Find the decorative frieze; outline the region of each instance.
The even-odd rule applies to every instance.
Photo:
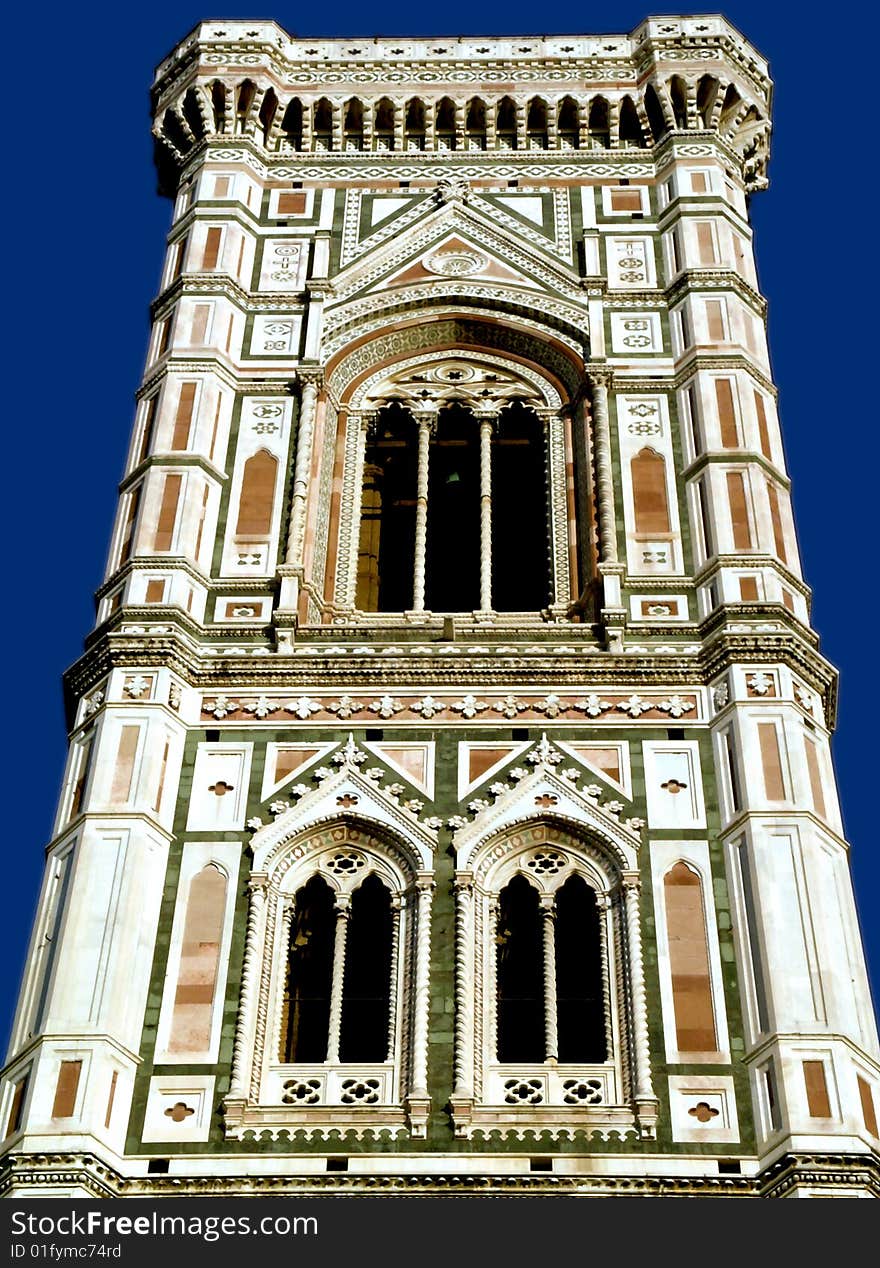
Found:
[[[333,696],[325,692],[305,693],[290,698],[220,694],[204,698],[201,711],[203,718],[229,722],[277,721],[322,724],[357,720],[366,725],[393,719],[395,723],[436,720],[499,723],[503,720],[554,722],[638,721],[701,720],[700,695],[692,691],[629,693],[588,691],[584,694],[548,692],[544,694],[468,692],[417,695],[389,693],[370,699],[366,693],[359,700],[348,694]]]

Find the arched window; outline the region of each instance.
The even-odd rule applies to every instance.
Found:
[[[659,141],[669,129],[659,97],[653,85],[649,83],[646,87],[644,97],[645,110],[654,140]]]
[[[353,98],[346,104],[343,127],[345,148],[351,150],[359,150],[363,148],[364,140],[364,121],[363,106],[359,99]]]
[[[492,440],[492,606],[497,611],[538,611],[549,603],[547,499],[534,493],[543,484],[545,472],[545,443],[543,426],[533,411],[516,403],[501,412]]]
[[[424,148],[426,128],[425,119],[425,103],[416,97],[407,103],[405,119],[405,132],[406,148],[412,150],[420,150]]]
[[[436,613],[481,610],[533,612],[544,610],[550,600],[549,529],[545,474],[547,443],[543,425],[533,410],[516,401],[487,420],[455,401],[439,410],[427,434],[413,414],[396,403],[380,411],[366,447],[363,474],[356,599],[359,611],[400,612],[418,608]],[[426,448],[420,477],[419,446]]]
[[[497,971],[497,1049],[499,1062],[540,1062],[546,1059],[545,1012],[542,964],[542,924],[536,888],[523,876],[518,874],[501,892],[496,938],[498,960]]]
[[[600,915],[595,894],[580,875],[572,875],[556,895],[556,997],[559,1059],[561,1063],[602,1063],[608,1057],[602,963]]]
[[[602,935],[595,893],[579,875],[571,875],[552,897],[540,900],[536,887],[520,872],[501,890],[496,938],[498,949],[497,984],[497,1058],[502,1063],[539,1063],[551,1059],[563,1064],[597,1064],[608,1059],[602,962]]]
[[[697,872],[683,862],[677,862],[664,877],[664,895],[677,1046],[681,1053],[717,1052],[718,1042],[713,1003],[707,934],[701,881]]]
[[[619,136],[621,144],[642,148],[646,145],[640,120],[634,102],[629,96],[625,96],[621,102],[619,122]]]
[[[265,450],[261,450],[244,462],[236,531],[236,537],[265,537],[271,530],[276,479],[278,463],[276,458]]]
[[[428,997],[432,887],[429,881],[431,845],[417,823],[410,839],[378,837],[366,825],[337,820],[294,837],[282,847],[258,830],[253,839],[255,874],[262,871],[265,883],[252,886],[229,1094],[226,1125],[234,1131],[267,1122],[302,1122],[301,1110],[309,1121],[349,1129],[364,1107],[380,1106],[384,1123],[424,1135],[430,1101],[427,1089]]]
[[[292,98],[286,107],[282,121],[281,129],[293,149],[298,151],[303,149],[304,115],[302,103],[299,98]]]
[[[557,126],[560,145],[565,148],[579,148],[579,110],[577,102],[572,97],[566,96],[559,105]]]
[[[444,150],[454,150],[456,146],[456,125],[455,104],[450,98],[444,97],[439,101],[436,109],[435,132],[437,147]]]
[[[590,104],[588,119],[588,130],[591,148],[610,148],[610,133],[609,108],[607,100],[602,97],[595,97]]]
[[[343,982],[340,1044],[340,1061],[345,1062],[368,1062],[385,1061],[389,1054],[390,993],[392,973],[392,919],[391,896],[387,888],[375,875],[370,875],[352,894]]]
[[[673,76],[669,83],[669,92],[676,128],[685,130],[688,126],[687,91],[685,82],[680,76]]]
[[[633,456],[631,463],[631,474],[635,528],[636,533],[647,535],[667,534],[671,532],[665,464],[664,458],[653,449],[646,447]]]
[[[326,151],[332,149],[333,113],[330,101],[326,98],[321,98],[314,107],[314,121],[313,130],[315,149]]]
[[[327,882],[320,876],[313,876],[305,886],[297,892],[294,920],[290,938],[287,981],[282,1012],[283,1060],[294,1063],[318,1063],[326,1060],[332,983],[334,934],[333,893]]]
[[[383,97],[377,104],[375,109],[374,138],[375,149],[391,151],[394,147],[395,110],[392,100]]]
[[[479,432],[472,417],[461,407],[454,405],[441,411],[431,452],[431,467],[427,525],[427,547],[425,571],[425,604],[428,610],[441,612],[474,610],[480,607],[479,569],[480,511]]]
[[[515,149],[517,145],[517,130],[516,107],[512,98],[505,96],[500,101],[497,108],[496,125],[496,134],[499,146],[508,149]]]
[[[367,448],[364,469],[356,605],[360,611],[404,611],[412,608],[417,471],[417,431],[413,419],[396,405],[380,412]]]
[[[529,148],[540,149],[547,147],[547,104],[540,98],[533,98],[529,103],[526,122],[527,134]]]
[[[486,109],[485,102],[479,98],[473,98],[468,104],[466,118],[466,129],[469,149],[486,149]]]
[[[293,1064],[341,1063],[345,1064],[380,1063],[387,1060],[393,1043],[391,1001],[393,926],[390,891],[374,873],[370,875],[350,894],[338,895],[321,875],[313,875],[295,895],[289,945],[287,971],[281,1014],[281,1060]]]
[[[216,866],[209,865],[194,876],[190,882],[168,1046],[169,1053],[179,1054],[202,1052],[210,1046],[215,990],[219,965],[221,940],[226,906],[227,878]]]
[[[622,846],[551,823],[518,821],[475,846],[465,838],[457,850],[455,1083],[451,1103],[457,1134],[497,1127],[501,1109],[519,1126],[554,1130],[587,1120],[605,1125],[656,1121],[644,1009],[631,1003],[644,989],[635,844]]]
[[[278,108],[278,99],[271,86],[266,92],[261,103],[259,111],[259,119],[264,146],[268,144],[272,127]]]

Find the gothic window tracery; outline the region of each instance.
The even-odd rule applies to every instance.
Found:
[[[369,1107],[390,1130],[406,1125],[421,1135],[426,1117],[427,1014],[424,987],[429,972],[431,883],[409,859],[410,846],[374,837],[368,829],[341,821],[329,827],[308,830],[280,845],[256,843],[255,858],[267,867],[253,878],[227,1120],[233,1134],[252,1125],[290,1123],[302,1111],[311,1123],[345,1124]]]
[[[558,1129],[566,1111],[632,1127],[644,1111],[651,1119],[653,1096],[644,1019],[638,882],[600,842],[539,821],[510,829],[482,844],[459,875],[457,886],[457,963],[459,967],[456,1044],[456,1087],[452,1104],[458,1132],[463,1135],[514,1106],[522,1115],[516,1123]]]
[[[399,371],[380,373],[362,391],[363,461],[359,468],[359,517],[354,607],[360,612],[542,612],[555,601],[561,571],[568,586],[572,563],[559,552],[559,526],[574,527],[565,499],[565,431],[556,398],[534,373],[528,377],[499,358],[436,357]],[[438,266],[446,269],[452,250],[438,253]]]

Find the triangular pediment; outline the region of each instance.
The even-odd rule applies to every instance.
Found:
[[[454,206],[438,201],[435,192],[422,189],[398,190],[349,190],[346,195],[340,264],[344,268],[427,219],[463,207],[506,236],[512,235],[569,265],[573,250],[571,217],[567,190],[499,189],[492,190],[469,188],[466,197],[453,200]]]
[[[418,870],[430,870],[437,841],[435,821],[423,822],[419,817],[424,805],[400,798],[361,769],[369,761],[369,755],[358,748],[350,735],[348,742],[331,760],[338,768],[322,767],[312,770],[309,782],[294,783],[285,788],[285,797],[273,799],[264,812],[274,816],[272,823],[264,823],[261,818],[251,820],[248,826],[254,830],[252,845],[255,872],[269,872],[283,846],[294,837],[317,825],[349,819],[384,829],[415,854],[413,861]]]
[[[467,804],[474,817],[470,821],[461,816],[455,823],[454,843],[458,869],[472,869],[482,847],[505,829],[549,817],[599,835],[614,852],[619,868],[635,870],[643,820],[624,816],[625,808],[610,789],[569,777],[560,766],[561,756],[545,738],[527,755],[525,768],[518,766],[509,772],[510,777],[503,787],[500,780],[486,793]]]
[[[426,199],[417,205],[425,209],[416,217],[410,210],[389,221],[397,230],[343,268],[333,277],[333,293],[328,303],[328,310],[359,297],[414,286],[442,291],[470,284],[553,294],[582,303],[579,277],[569,261],[563,263],[534,241],[529,240],[513,220],[501,226],[476,207],[457,203],[438,206]]]
[[[460,234],[453,233],[432,244],[419,257],[382,279],[381,290],[410,284],[431,282],[445,285],[450,280],[471,279],[475,281],[487,281],[536,290],[541,289],[538,282],[519,270],[512,268],[473,239]]]

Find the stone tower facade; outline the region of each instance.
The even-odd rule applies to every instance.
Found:
[[[159,66],[153,90],[157,166],[174,213],[97,624],[69,678],[70,755],[2,1090],[6,1191],[57,1195],[307,1191],[671,1193],[746,1196],[880,1193],[878,1047],[829,753],[837,681],[809,626],[754,262],[747,199],[766,185],[771,85],[764,59],[721,17],[648,19],[630,35],[500,39],[296,40],[271,22],[204,23]]]

